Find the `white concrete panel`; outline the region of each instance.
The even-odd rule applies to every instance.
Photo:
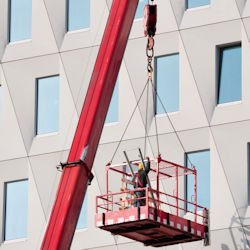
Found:
[[[248,246],[248,249],[250,247],[249,243],[250,237],[250,227],[248,226],[243,226],[245,227],[238,229],[244,232],[246,237],[246,240],[243,241],[245,242],[243,243],[247,243],[246,241],[247,239],[248,243],[248,244],[249,245],[245,244],[245,248],[246,250]]]
[[[209,128],[205,127],[203,128],[195,129],[179,132],[178,133],[180,139],[184,147],[186,152],[190,152],[199,151],[210,148],[210,137]]]
[[[122,244],[118,245],[118,250],[126,250],[143,249],[152,250],[156,248],[149,246],[145,247],[143,244],[143,243],[138,242],[134,241],[132,243]],[[159,247],[158,249],[164,250],[168,248],[165,247]]]
[[[89,48],[81,49],[61,53],[61,56],[64,68],[70,88],[72,95],[74,103],[79,103],[77,107],[78,107],[78,114],[80,115],[81,110],[88,87],[89,83],[91,77],[95,62],[99,48],[100,47],[93,47]]]
[[[2,68],[0,65],[1,98],[0,109],[0,153],[0,160],[4,160],[14,158],[18,158],[23,157],[27,155],[24,144],[21,132],[20,131],[12,101],[9,93],[8,86],[6,83]]]
[[[250,17],[246,17],[242,19],[242,20],[246,34],[247,34],[248,41],[250,41]],[[249,8],[250,10],[250,6],[249,4]]]
[[[143,116],[146,117],[146,114],[141,114],[137,105],[138,99],[135,99],[134,86],[132,86],[126,66],[124,63],[122,63],[118,77],[118,91],[119,89],[118,96],[119,104],[118,113],[118,122],[110,123],[105,123],[102,133],[100,144],[107,143],[113,141],[120,141],[121,139],[125,140],[133,138],[143,137],[145,133],[145,128],[142,119]]]
[[[60,165],[60,162],[65,162],[66,158],[62,154],[62,152],[56,152],[58,153],[47,154],[34,156],[30,157],[31,170],[32,172],[37,191],[38,192],[42,208],[44,212],[44,215],[47,221],[50,214],[59,182],[61,174],[56,168],[57,165]],[[43,184],[46,183],[46,185]]]
[[[67,4],[67,0],[56,0],[52,1],[48,0],[44,0],[44,2],[48,15],[49,20],[56,40],[57,46],[59,48],[60,48],[63,41],[66,30],[66,24],[67,12],[66,8]]]
[[[200,26],[206,25],[214,23],[218,23],[236,19],[239,19],[240,17],[239,11],[235,0],[211,0],[211,4],[199,7],[187,9],[184,14],[180,28],[183,29]],[[227,6],[226,9],[228,11],[225,11],[225,6]]]
[[[238,250],[242,249],[243,250],[248,249],[248,247],[246,244],[245,237],[241,231],[241,227],[236,227],[238,228],[233,228],[220,230],[212,231],[210,235],[211,236],[210,240],[210,244],[209,246],[205,246],[203,245],[203,241],[197,241],[195,242],[182,244],[182,250],[192,250],[196,249],[203,250],[201,249],[208,250],[213,250],[218,249],[225,250],[229,250],[233,249]]]
[[[205,110],[207,116],[209,121],[211,120],[216,104],[216,100],[217,92],[216,88],[217,84],[217,52],[217,46],[222,45],[228,44],[241,41],[242,37],[241,30],[241,21],[234,21],[201,27],[181,31],[181,34],[186,52],[192,69],[193,75],[197,85],[199,93],[201,97]]]
[[[67,32],[64,37],[64,40],[60,49],[60,51],[64,51],[81,48],[88,47],[95,45],[99,45],[101,42],[102,37],[106,24],[108,16],[108,9],[106,3],[106,1],[92,0],[90,2],[90,28],[72,31]]]
[[[167,134],[164,134],[159,136],[159,144],[160,152],[162,159],[163,159],[182,165],[184,165],[184,150],[181,145],[175,133],[171,133]]]
[[[243,19],[245,17],[249,17],[250,15],[250,5],[249,1],[247,1],[245,0],[245,4],[244,9],[242,15]]]
[[[183,16],[186,10],[186,0],[170,0],[172,8],[172,10],[174,13],[177,24],[178,22],[178,26],[179,28],[182,21],[183,17]]]
[[[241,17],[244,12],[246,4],[248,1],[246,0],[235,0],[238,8],[238,10],[241,15]]]
[[[220,159],[217,149],[212,136],[211,136],[210,159],[210,202],[211,206],[210,207],[210,230],[215,230],[239,226],[235,224],[235,219],[239,217],[232,195],[229,184],[222,165]]]
[[[32,0],[32,39],[14,42],[9,43],[7,46],[4,54],[2,60],[4,62],[31,57],[54,53],[58,52],[58,50],[52,29],[48,18],[47,11],[44,4],[44,0]]]
[[[43,229],[45,224],[45,215],[42,206],[39,191],[38,193],[36,181],[34,178],[31,167],[30,169],[29,167],[29,194],[28,215],[28,231],[27,236],[28,240],[28,244],[27,248],[32,249],[39,249],[41,245],[43,233]]]
[[[250,121],[241,122],[212,127],[212,132],[214,139],[215,144],[219,154],[222,166],[224,168],[225,176],[229,185],[233,198],[238,210],[240,216],[244,217],[245,214],[248,207],[248,196],[247,192],[248,188],[247,178],[248,174],[247,149],[247,144],[250,140],[249,133],[248,132],[250,128]]]
[[[106,165],[111,161],[114,154],[118,145],[118,143],[113,143],[111,144],[107,144],[99,145],[97,151],[94,162],[93,167],[93,169],[95,173],[95,178],[97,181],[102,194],[106,194],[106,172],[105,174]],[[119,149],[119,152],[115,155],[115,159],[113,160],[113,164],[117,164],[117,163],[125,161],[125,158],[121,159],[119,159],[120,154],[121,154]],[[120,183],[120,177],[118,182],[116,182],[116,179],[111,181],[110,183],[111,185],[113,181],[116,183]]]
[[[92,250],[117,250],[117,246],[115,245],[111,245],[107,246],[95,248],[92,248]]]

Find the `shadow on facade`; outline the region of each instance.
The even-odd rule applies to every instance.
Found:
[[[243,221],[239,218],[240,217],[234,215],[231,219],[229,230],[233,245],[230,245],[230,246],[226,244],[225,243],[221,244],[221,250],[233,250],[231,249],[237,250],[250,249],[250,244],[248,240],[250,237],[250,228],[244,227],[244,229],[241,222]],[[239,243],[239,239],[242,243],[240,246]],[[246,220],[250,219],[250,218],[244,218],[244,220]],[[241,238],[240,239],[238,238],[240,234],[241,234]],[[238,245],[237,243],[238,240]],[[242,247],[243,245],[243,249]]]

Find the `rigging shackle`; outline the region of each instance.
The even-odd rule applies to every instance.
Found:
[[[147,66],[147,72],[148,70],[147,74],[148,80],[151,81],[152,81],[152,79],[153,67],[150,65]]]

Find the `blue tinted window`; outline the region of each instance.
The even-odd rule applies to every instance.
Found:
[[[188,158],[195,167],[197,171],[197,204],[201,206],[205,207],[209,209],[210,207],[210,151],[199,151],[201,152],[188,153],[187,156]],[[187,175],[186,182],[186,198],[189,202],[190,201],[194,202],[194,179],[193,175]],[[189,205],[187,206],[188,210],[194,211],[193,210],[193,206]],[[190,163],[187,159],[187,164],[188,168],[192,168]]]
[[[76,229],[80,229],[88,227],[87,226],[87,193],[86,193],[82,206],[79,217],[77,224]]]
[[[149,2],[146,0],[139,0],[138,6],[136,11],[135,18],[135,19],[142,18],[143,16],[143,12],[145,5]]]
[[[241,50],[241,46],[236,46],[232,47],[220,48],[220,63],[218,93],[218,104],[230,102],[237,101],[241,100],[242,96],[242,75],[241,73],[242,69]]]
[[[49,77],[43,78],[37,80],[37,134],[43,134],[55,132],[59,130],[59,76],[53,76]]]
[[[68,15],[67,30],[69,31],[82,29],[90,27],[90,0],[68,0]]]
[[[119,109],[119,96],[118,91],[119,93],[119,86],[118,81],[117,79],[115,86],[111,100],[109,107],[108,113],[107,114],[105,123],[109,123],[116,122],[118,121]]]
[[[187,8],[192,8],[201,6],[208,5],[210,4],[210,0],[187,0]]]
[[[168,112],[174,112],[179,110],[179,54],[174,54],[176,55],[172,55],[156,58],[156,88],[157,92],[156,101],[156,114],[160,114],[165,113],[165,109]]]
[[[31,38],[32,22],[32,0],[9,0],[9,14],[10,18],[9,22],[10,22],[9,28],[10,26],[9,35],[9,41],[12,42],[21,40],[30,39]]]
[[[25,238],[27,235],[27,227],[28,205],[28,183],[27,179],[22,181],[11,182],[5,184],[5,221],[4,240],[11,240],[21,238]]]

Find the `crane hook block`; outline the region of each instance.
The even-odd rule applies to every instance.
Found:
[[[143,13],[144,19],[144,35],[147,36],[152,37],[154,36],[156,31],[157,13],[157,5],[152,5],[146,4],[148,5],[145,5]]]

